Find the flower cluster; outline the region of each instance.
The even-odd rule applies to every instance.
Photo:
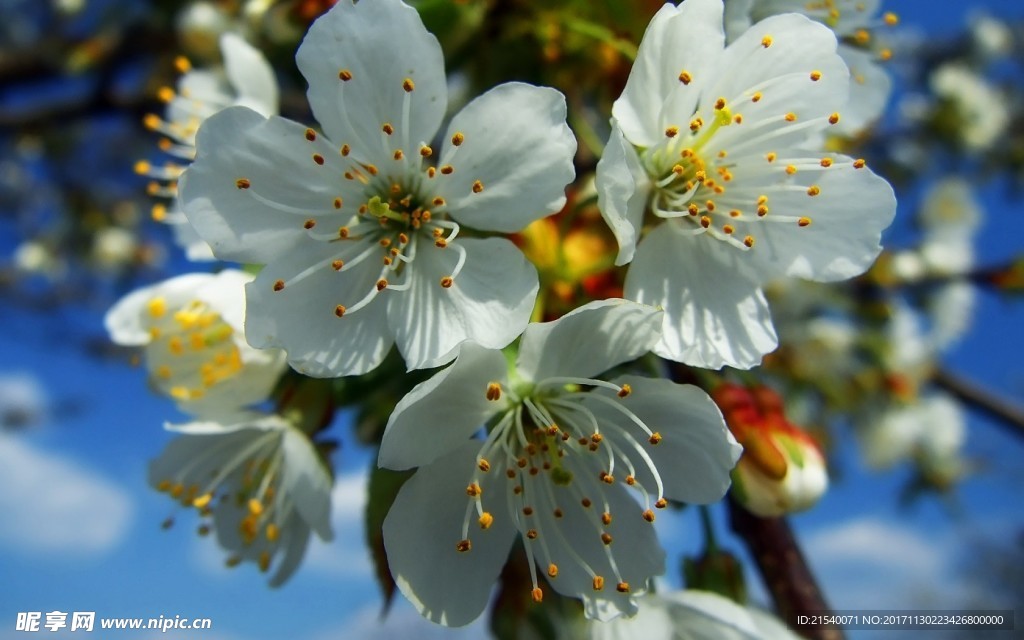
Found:
[[[280,585],[297,569],[312,533],[328,540],[332,474],[317,435],[330,424],[336,401],[376,413],[370,404],[392,392],[390,417],[376,435],[379,468],[412,471],[379,515],[383,544],[376,559],[424,617],[444,625],[466,625],[481,615],[512,551],[524,560],[529,598],[540,604],[550,592],[581,601],[584,614],[595,621],[633,615],[667,562],[653,525],[669,503],[707,504],[720,500],[734,480],[736,500],[755,513],[772,516],[811,505],[827,486],[822,453],[783,413],[781,398],[763,388],[743,389],[704,369],[753,368],[778,342],[763,288],[780,277],[831,282],[859,275],[874,261],[896,206],[891,187],[863,161],[827,148],[827,135],[858,130],[876,118],[889,92],[888,78],[852,45],[866,45],[877,3],[824,2],[822,7],[776,1],[694,0],[662,6],[647,28],[621,95],[611,107],[611,136],[596,167],[596,208],[586,189],[566,190],[581,165],[564,95],[554,89],[518,82],[500,84],[451,111],[442,47],[415,9],[400,0],[339,0],[311,25],[295,56],[316,126],[278,117],[274,73],[259,53],[236,36],[223,37],[224,75],[189,70],[176,91],[161,90],[168,114],[146,123],[167,137],[161,146],[189,164],[137,168],[156,180],[153,193],[178,199],[153,213],[196,235],[187,256],[244,264],[246,270],[182,276],[129,294],[109,312],[106,323],[115,342],[143,347],[153,386],[193,417],[150,468],[150,484],[203,517],[200,534],[214,531],[232,566],[250,560]],[[387,357],[394,346],[408,370],[440,368],[414,386]],[[761,628],[759,615],[734,607],[732,625],[746,634]],[[715,618],[704,632],[730,626]]]

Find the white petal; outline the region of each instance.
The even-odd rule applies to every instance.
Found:
[[[740,252],[713,239],[678,234],[664,223],[650,232],[641,244],[627,275],[625,285],[626,297],[647,304],[665,308],[662,340],[654,346],[655,353],[669,359],[704,368],[717,369],[726,366],[746,369],[758,365],[763,355],[778,346],[767,303],[761,290],[738,262]]]
[[[647,590],[649,579],[664,572],[665,553],[658,541],[652,524],[642,518],[643,509],[623,482],[606,485],[597,480],[597,470],[588,465],[580,465],[574,456],[566,456],[563,460],[566,468],[574,474],[570,485],[551,484],[551,493],[537,509],[537,517],[541,518],[540,536],[545,536],[552,561],[559,569],[558,576],[548,582],[562,595],[583,598],[585,616],[604,622],[622,615],[633,615],[637,609],[635,598]],[[578,566],[577,557],[585,561],[593,573],[605,579],[603,591],[594,591],[591,573]],[[619,593],[616,588],[619,577],[630,585],[629,593]],[[601,527],[599,518],[604,510],[612,515],[611,524]],[[582,507],[581,494],[591,499],[592,507]],[[612,536],[612,544],[606,545],[600,537],[605,532]],[[557,506],[564,516],[555,519],[552,514]],[[614,557],[615,570],[609,556]]]
[[[109,309],[104,318],[104,324],[113,342],[127,346],[138,346],[147,344],[153,339],[148,329],[153,325],[148,307],[149,303],[156,298],[163,298],[168,313],[194,299],[197,291],[214,277],[210,274],[201,273],[178,276],[154,285],[135,290],[122,298]]]
[[[730,473],[743,450],[726,426],[720,410],[707,393],[694,386],[677,384],[668,380],[624,376],[613,381],[618,385],[629,384],[633,393],[618,402],[631,411],[653,431],[660,433],[662,440],[658,445],[648,445],[648,435],[627,417],[602,403],[590,401],[586,404],[601,421],[614,422],[643,446],[659,472],[668,498],[694,504],[709,504],[722,498],[730,484]],[[646,467],[639,467],[635,477],[650,492],[657,486]],[[605,430],[609,437],[614,437],[615,430]],[[604,393],[604,389],[592,393]]]
[[[489,509],[495,516],[494,526],[482,531],[472,514],[469,533],[472,549],[460,554],[455,545],[463,538],[462,529],[467,503],[466,488],[472,478],[480,443],[470,443],[422,468],[402,486],[383,524],[384,542],[391,571],[399,588],[423,616],[434,622],[448,626],[463,626],[477,618],[487,605],[491,590],[504,564],[517,530],[509,523],[504,491],[498,485],[493,492],[485,486]]]
[[[276,116],[268,119],[245,107],[233,107],[217,113],[204,123],[197,138],[198,157],[179,181],[181,205],[190,223],[220,259],[264,264],[278,254],[296,250],[297,244],[308,237],[304,222],[324,216],[340,218],[334,204],[336,198],[355,203],[364,194],[344,177],[340,154],[322,135],[311,142],[306,139],[307,128]],[[314,153],[319,153],[326,162],[321,166],[313,160]]]
[[[798,171],[788,183],[795,188],[766,188],[762,191],[768,195],[770,211],[764,220],[756,220],[749,224],[737,221],[737,235],[749,233],[756,238],[756,245],[742,256],[752,263],[762,283],[779,274],[822,282],[842,280],[861,274],[871,265],[881,250],[880,242],[882,230],[889,226],[896,212],[896,200],[891,186],[868,168],[855,169],[850,158],[833,155],[833,166],[825,170]],[[809,226],[799,228],[795,222],[771,223],[772,214],[810,218]],[[812,197],[807,194],[812,187],[818,187],[818,195]]]
[[[875,62],[873,54],[840,43],[838,50],[850,70],[850,84],[849,101],[842,110],[840,123],[830,133],[852,136],[857,134],[880,118],[884,112],[892,89],[892,80],[882,66]]]
[[[261,52],[234,33],[225,33],[221,36],[220,43],[226,74],[238,95],[234,104],[248,107],[265,116],[273,115],[278,112],[278,90],[277,83],[273,70]]]
[[[678,630],[688,635],[682,636],[696,640],[763,640],[758,628],[748,610],[729,599],[714,593],[696,590],[686,590],[681,592],[673,592],[663,596]]]
[[[425,29],[417,11],[399,0],[378,0],[353,4],[352,0],[342,0],[312,24],[297,53],[296,61],[309,86],[307,95],[315,116],[329,137],[339,144],[351,144],[353,156],[368,161],[392,156],[382,133],[383,123],[389,123],[395,128],[395,139],[410,157],[421,143],[429,143],[438,129],[447,106],[447,92],[442,51],[436,38]],[[412,80],[416,88],[410,93],[402,87],[406,79]],[[346,82],[338,77],[343,70],[352,75]]]
[[[503,385],[507,378],[507,363],[501,351],[483,348],[473,343],[466,343],[453,364],[415,387],[398,403],[390,417],[379,450],[378,465],[385,468],[402,469],[425,465],[459,447],[483,426],[487,420],[501,408],[503,404],[487,400],[486,394],[489,384],[493,381]]]
[[[567,376],[589,378],[647,353],[660,337],[663,313],[654,308],[619,299],[609,299],[591,302],[554,321],[543,323],[531,323],[524,331],[517,361],[517,369],[527,380],[540,381],[550,377]]]
[[[702,95],[702,111],[708,121],[714,111],[713,103],[722,97],[732,113],[742,115],[743,123],[729,125],[717,131],[706,152],[713,155],[723,150],[731,157],[753,152],[760,156],[790,145],[799,144],[829,127],[828,118],[846,105],[849,86],[849,73],[845,64],[836,52],[836,38],[829,29],[800,15],[789,14],[769,18],[753,26],[728,47],[722,59],[720,77]],[[797,117],[795,121],[786,120],[790,112]],[[816,125],[808,127],[807,121],[818,120]],[[770,38],[770,46],[764,47],[765,38]],[[761,94],[754,102],[755,93]]]
[[[471,340],[485,347],[499,349],[510,343],[527,325],[539,287],[536,270],[510,241],[501,238],[475,239],[458,238],[457,243],[466,251],[466,263],[450,288],[440,286],[441,279],[452,274],[458,258],[455,247],[440,249],[422,242],[414,263],[406,269],[413,281],[411,289],[404,292],[383,292],[389,296],[387,322],[409,370],[439,366],[453,360],[462,341]]]
[[[332,481],[313,445],[304,434],[293,427],[284,431],[281,447],[284,458],[282,484],[282,490],[287,492],[300,516],[325,541],[333,538],[330,522],[331,491]]]
[[[677,7],[666,3],[652,19],[642,39],[636,59],[622,95],[613,105],[612,114],[628,140],[636,146],[648,147],[664,139],[664,129],[671,124],[680,124],[679,119],[685,118],[684,124],[693,113],[703,84],[711,80],[724,44],[722,3],[718,0],[688,0]],[[693,79],[686,85],[679,78],[684,69]]]
[[[196,290],[194,298],[205,303],[219,314],[224,321],[237,331],[242,331],[244,327],[245,303],[244,286],[255,279],[252,274],[236,269],[225,269],[210,277],[208,282]]]
[[[514,82],[499,85],[472,101],[453,118],[446,135],[439,165],[451,164],[454,173],[438,176],[437,193],[446,199],[451,215],[461,223],[479,229],[509,233],[519,231],[535,220],[559,211],[565,204],[565,186],[574,179],[573,157],[576,151],[576,140],[566,123],[565,97],[556,90]],[[456,132],[464,135],[464,141],[457,148],[451,141]],[[473,191],[478,181],[483,190]]]
[[[268,582],[270,587],[279,587],[291,577],[298,568],[302,561],[310,538],[308,526],[299,519],[297,515],[293,515],[290,522],[284,527],[278,547],[284,547],[284,555],[278,562],[274,574]]]
[[[640,162],[636,149],[623,136],[617,124],[613,124],[611,135],[596,169],[596,182],[598,193],[598,207],[617,240],[619,251],[615,264],[622,265],[632,261],[642,224],[644,210],[651,188],[650,181]]]
[[[363,309],[338,317],[335,312],[337,305],[352,307],[375,287],[381,267],[370,258],[353,267],[335,271],[330,264],[339,249],[330,243],[308,240],[281,259],[265,267],[255,281],[247,285],[246,339],[257,348],[277,347],[286,350],[290,365],[301,373],[316,377],[332,377],[362,374],[375,368],[385,357],[393,342],[386,328],[386,302],[379,295]],[[275,282],[280,279],[289,283],[279,291],[275,291]],[[291,283],[292,277],[307,271],[305,276]]]

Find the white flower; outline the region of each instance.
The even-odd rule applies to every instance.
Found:
[[[930,78],[930,85],[935,94],[953,108],[958,125],[955,132],[964,146],[970,151],[981,152],[993,146],[999,139],[1010,123],[1010,115],[1004,95],[983,78],[961,63],[949,63],[943,65],[933,72]]]
[[[216,274],[188,274],[137,290],[124,297],[109,310],[105,319],[105,325],[114,343],[129,346],[144,346],[147,370],[156,389],[177,401],[179,408],[195,415],[213,409],[239,408],[265,400],[286,367],[284,353],[279,350],[259,350],[248,345],[243,337],[244,287],[253,277],[237,270],[226,270]]]
[[[148,189],[152,195],[170,198],[170,204],[156,204],[153,209],[153,218],[171,225],[178,245],[185,249],[188,258],[195,261],[214,260],[209,244],[199,238],[180,210],[176,195],[176,179],[195,155],[195,136],[201,124],[211,115],[230,106],[246,106],[264,115],[276,114],[278,110],[278,89],[273,69],[258,50],[233,33],[225,33],[219,39],[224,64],[223,69],[204,70],[190,69],[187,61],[179,58],[178,67],[185,72],[178,84],[177,92],[167,88],[161,90],[160,97],[168,103],[165,121],[154,115],[147,116],[144,124],[167,137],[161,142],[161,148],[177,158],[181,164],[171,163],[157,168],[146,161],[138,163],[136,170],[155,179]]]
[[[727,598],[712,592],[690,589],[677,592],[646,596],[641,600],[639,613],[634,618],[622,618],[603,624],[591,624],[591,640],[746,640],[800,640],[800,636],[791,631],[775,616],[754,607],[744,607]]]
[[[895,25],[899,19],[892,13],[876,16],[882,0],[823,0],[812,2],[805,0],[728,0],[725,6],[725,20],[727,37],[730,42],[738,37],[752,24],[771,16],[787,13],[799,13],[831,28],[839,40],[837,51],[850,70],[849,99],[842,112],[842,120],[828,132],[836,135],[855,136],[872,124],[883,114],[892,90],[892,83],[889,76],[878,62],[889,60],[892,51],[875,43],[874,28],[882,24]]]
[[[470,339],[490,348],[502,348],[519,334],[528,321],[538,287],[536,271],[509,240],[457,237],[463,224],[488,232],[512,232],[564,206],[564,186],[572,180],[575,141],[565,122],[566,102],[558,91],[516,83],[502,84],[474,100],[453,118],[438,150],[431,147],[447,104],[443,56],[437,40],[425,30],[417,12],[398,0],[341,1],[314,23],[298,51],[297,64],[309,83],[308,98],[323,132],[240,108],[226,110],[210,119],[199,134],[199,156],[184,178],[182,194],[188,219],[222,259],[267,265],[248,290],[247,337],[254,346],[283,346],[293,367],[304,373],[321,377],[362,374],[377,366],[395,342],[410,369],[438,366],[454,358],[461,342]]]
[[[721,0],[688,0],[679,6],[664,5],[649,25],[623,94],[613,106],[613,133],[597,169],[599,204],[620,245],[618,265],[634,260],[625,281],[626,297],[665,308],[664,336],[653,350],[663,357],[707,368],[755,366],[778,343],[761,285],[776,277],[792,276],[821,281],[843,280],[863,272],[878,255],[880,234],[895,214],[895,200],[889,184],[866,168],[864,161],[813,149],[813,141],[838,120],[847,95],[848,71],[837,54],[832,31],[793,13],[764,19],[723,49]],[[645,223],[645,206],[654,214]]]
[[[536,575],[542,570],[556,592],[583,599],[586,616],[603,620],[636,612],[635,596],[646,591],[648,579],[664,570],[664,555],[650,523],[668,498],[694,503],[718,501],[729,485],[728,474],[742,450],[727,430],[719,410],[707,395],[696,387],[626,374],[610,382],[591,377],[644,354],[657,339],[662,313],[624,300],[592,302],[553,322],[527,326],[513,367],[501,352],[466,344],[454,364],[412,390],[396,407],[383,437],[378,464],[392,469],[421,468],[400,490],[383,526],[389,565],[399,587],[425,617],[450,626],[466,625],[480,614],[516,537],[521,536],[530,565],[535,601],[544,597]],[[473,439],[486,424],[486,438]]]
[[[962,449],[966,436],[965,418],[962,409],[954,399],[943,393],[935,393],[922,398],[914,404],[889,406],[884,411],[870,415],[863,421],[860,433],[866,459],[871,466],[886,468],[913,456],[924,469],[940,469],[960,466]]]
[[[926,194],[918,218],[925,233],[920,250],[922,259],[931,274],[960,274],[969,270],[974,264],[974,237],[982,216],[981,208],[970,185],[964,180],[957,178],[947,178],[933,185]]]
[[[312,530],[324,541],[332,539],[329,514],[332,479],[313,445],[306,436],[279,416],[243,412],[226,414],[211,420],[167,427],[179,434],[151,464],[149,471],[150,484],[186,506],[196,507],[203,517],[211,517],[219,544],[229,552],[228,567],[244,561],[255,561],[263,572],[269,571],[279,553],[283,554],[270,580],[271,586],[278,586],[288,579],[301,562]],[[209,531],[209,523],[200,526],[201,535]]]

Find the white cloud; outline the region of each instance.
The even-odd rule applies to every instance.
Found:
[[[955,538],[949,534],[939,534],[872,517],[864,517],[830,525],[814,532],[806,538],[805,551],[820,580],[831,605],[835,610],[909,608],[937,606],[957,601],[957,595],[952,592],[956,582],[957,558]]]
[[[101,554],[111,550],[123,539],[132,521],[134,505],[127,493],[95,472],[70,459],[35,449],[17,437],[0,435],[0,484],[4,489],[0,494],[0,511],[5,515],[0,520],[0,545],[28,552],[79,555]]]
[[[27,373],[5,373],[0,376],[0,427],[21,427],[33,425],[43,421],[47,413],[47,398],[42,385],[36,377]]]

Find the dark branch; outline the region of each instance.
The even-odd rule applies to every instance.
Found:
[[[969,405],[994,418],[1015,435],[1019,437],[1024,436],[1024,408],[998,396],[977,384],[947,370],[939,368],[935,372],[932,379],[936,385],[948,391],[960,400]]]

